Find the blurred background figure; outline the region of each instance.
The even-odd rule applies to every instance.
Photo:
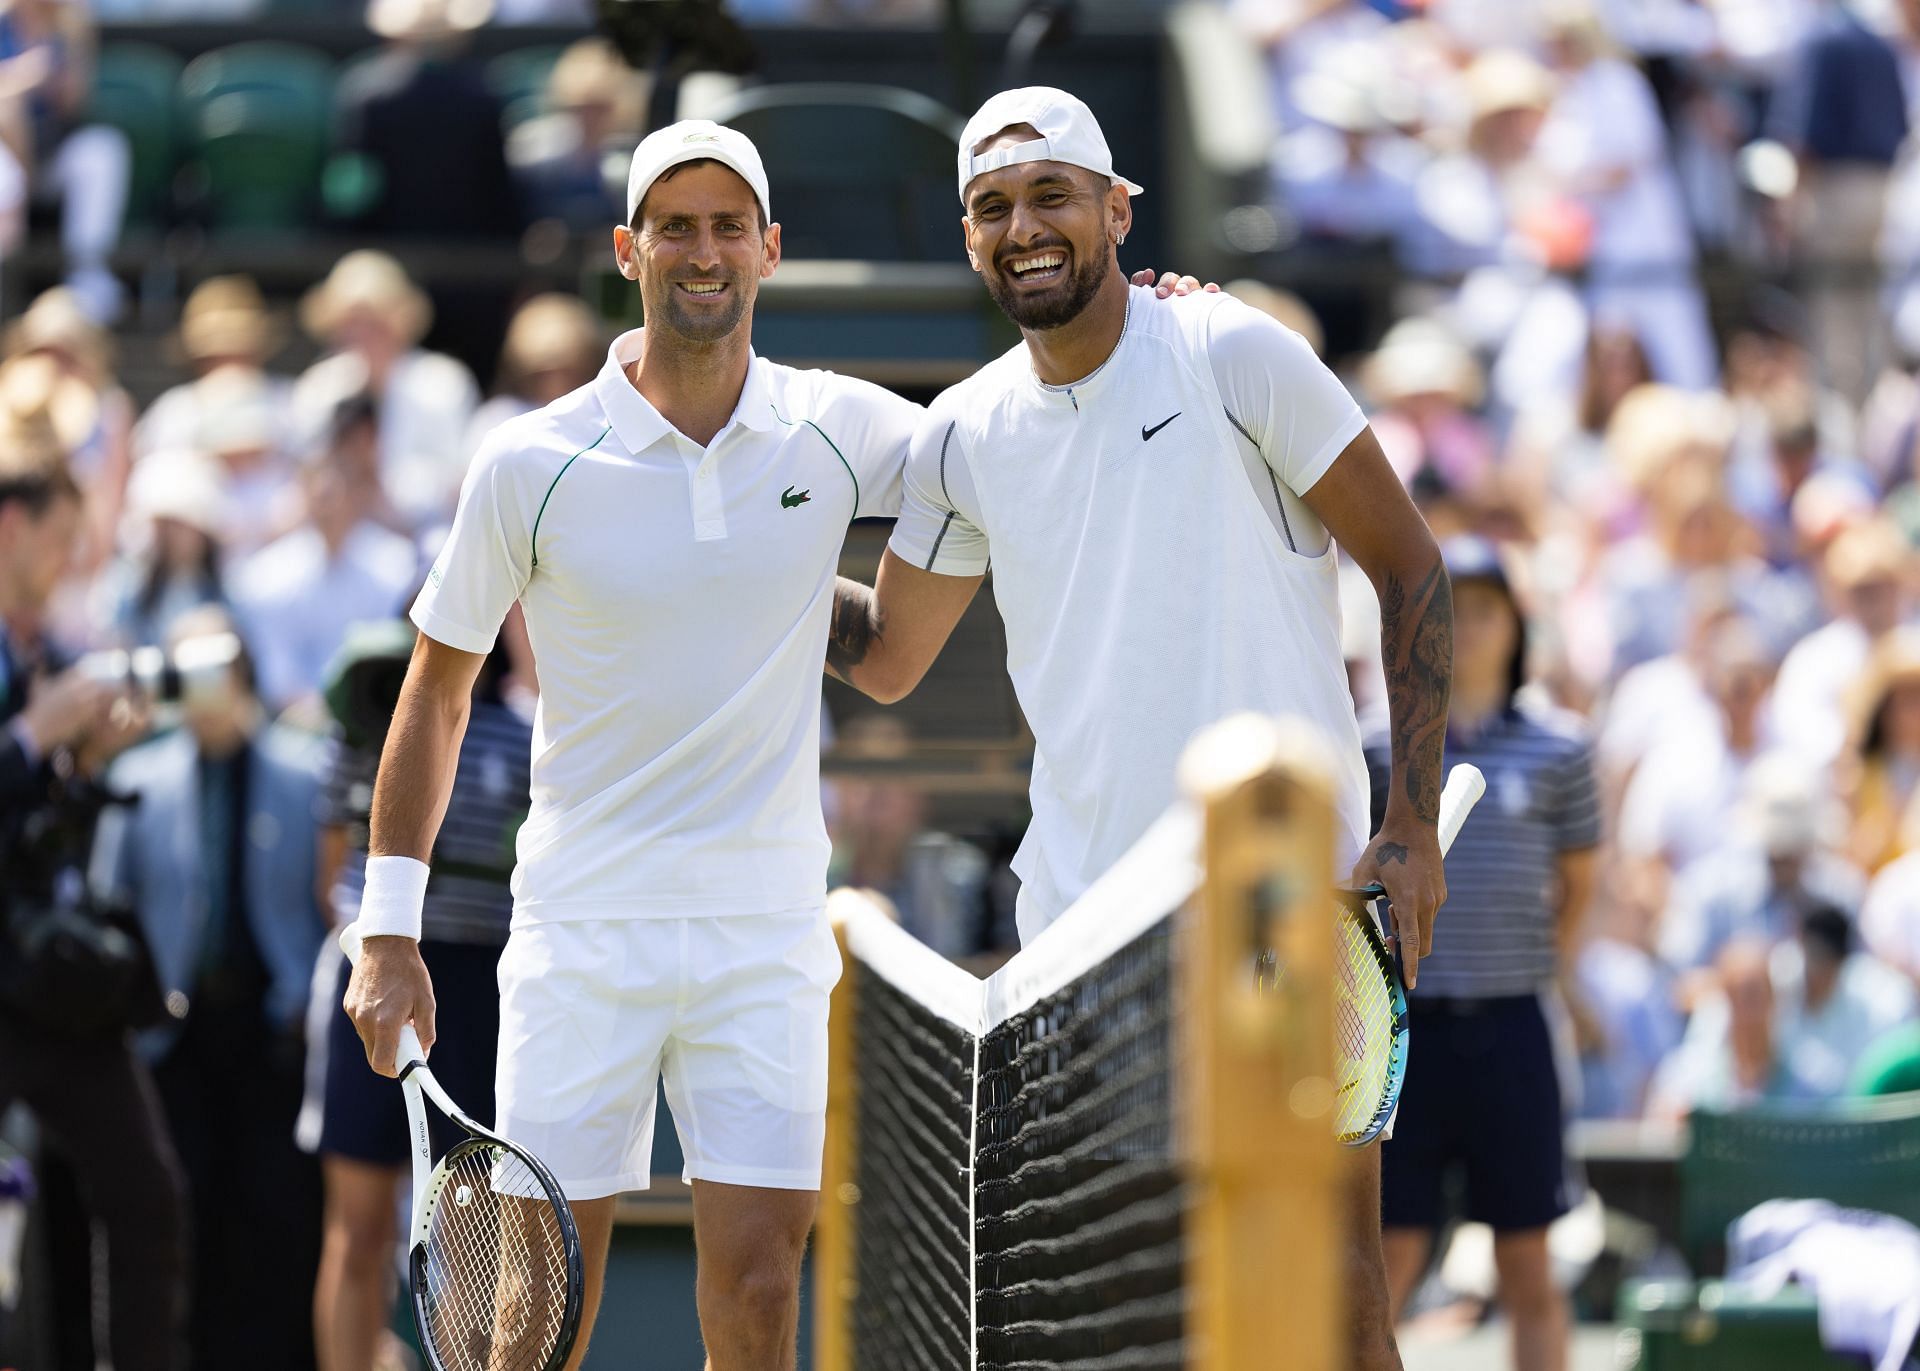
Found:
[[[555,220],[574,233],[600,233],[623,220],[625,163],[643,128],[648,83],[604,39],[588,38],[569,45],[552,67],[545,90],[546,113],[523,123],[513,131],[505,150],[528,221]]]
[[[207,423],[228,403],[221,387],[241,385],[240,377],[252,380],[266,391],[277,428],[275,447],[284,450],[290,445],[291,381],[266,370],[283,343],[284,327],[274,319],[254,280],[243,275],[215,276],[197,285],[185,299],[173,345],[193,377],[162,392],[145,410],[134,432],[135,453],[194,447],[202,438]]]
[[[268,725],[253,688],[252,664],[243,650],[224,683],[185,700],[181,729],[121,757],[109,780],[138,801],[101,824],[94,856],[94,880],[139,912],[175,1022],[142,1039],[187,1178],[192,1233],[191,1366],[215,1371],[272,1365],[296,1371],[314,1364],[308,1290],[318,1258],[319,1176],[292,1142],[303,1071],[302,1019],[313,960],[325,927],[315,900],[313,821],[319,784],[319,754],[311,739]],[[209,607],[188,612],[173,622],[168,645],[236,631],[224,609]],[[260,1215],[272,1214],[272,1242],[260,1242]]]
[[[126,135],[117,128],[86,120],[98,42],[87,0],[13,0],[0,15],[0,60],[5,74],[0,79],[8,97],[21,103],[18,119],[3,134],[16,161],[26,170],[33,198],[58,206],[68,286],[81,309],[98,325],[113,324],[123,309],[125,289],[109,268],[108,259],[120,236],[127,198],[132,155]]]
[[[130,487],[126,518],[139,531],[129,534],[121,557],[96,585],[96,616],[106,639],[128,648],[167,642],[175,620],[202,605],[225,603],[222,559],[223,501],[220,474],[208,459],[188,450],[150,454],[137,469]]]
[[[417,581],[418,557],[414,543],[376,522],[381,492],[377,476],[379,413],[371,396],[363,395],[343,401],[334,417],[325,447],[308,462],[303,473],[306,513],[303,524],[235,567],[230,582],[233,605],[256,654],[260,696],[275,713],[297,703],[310,712],[317,704],[325,672],[353,622],[389,618],[393,606]]]
[[[331,351],[300,377],[293,396],[294,412],[308,442],[324,442],[341,402],[363,391],[373,396],[378,418],[376,510],[384,511],[385,519],[409,530],[450,516],[469,454],[462,446],[480,393],[470,372],[455,359],[419,347],[433,316],[432,304],[391,256],[365,249],[347,254],[302,302],[302,320],[309,333]]]
[[[469,425],[468,452],[475,452],[488,433],[500,423],[544,406],[591,381],[605,361],[606,351],[601,323],[586,304],[574,296],[548,292],[528,300],[514,315],[502,343],[493,396],[478,407]]]
[[[1869,873],[1877,872],[1911,849],[1903,820],[1920,796],[1920,628],[1905,628],[1881,639],[1855,688],[1853,744],[1841,774],[1850,809],[1849,851],[1856,863]]]

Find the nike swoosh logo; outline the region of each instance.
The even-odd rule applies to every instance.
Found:
[[[794,486],[789,486],[781,496],[781,504],[783,508],[793,508],[810,500],[810,491],[803,491],[794,496]]]
[[[1180,416],[1181,412],[1177,412],[1171,416],[1150,428],[1143,426],[1141,431],[1143,442],[1148,441],[1161,430]]]

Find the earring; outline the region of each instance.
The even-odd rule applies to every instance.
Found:
[[[1117,236],[1116,243],[1116,247],[1123,245],[1126,240],[1126,234],[1123,232]]]

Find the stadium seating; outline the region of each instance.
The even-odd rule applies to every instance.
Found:
[[[169,213],[177,160],[175,104],[183,67],[181,59],[163,48],[143,43],[114,43],[103,48],[97,57],[95,85],[89,119],[119,129],[128,139],[133,153],[126,223],[136,229],[152,229],[164,225]]]
[[[954,182],[954,148],[964,120],[948,108],[920,92],[887,86],[846,83],[795,83],[748,88],[720,103],[708,116],[752,137],[769,169],[770,191],[786,226],[783,248],[789,256],[887,261],[948,261],[955,255],[959,211]]]
[[[563,50],[553,46],[542,46],[508,52],[492,59],[486,64],[485,77],[487,84],[502,103],[504,125],[508,130],[545,112],[545,93],[550,75]]]
[[[213,231],[261,234],[302,228],[313,222],[329,141],[335,71],[332,62],[320,52],[292,44],[249,41],[206,53],[186,66],[180,85],[180,112],[201,215]]]
[[[1689,1144],[1681,1162],[1681,1243],[1695,1273],[1723,1270],[1727,1226],[1761,1202],[1777,1198],[1811,1198],[1888,1213],[1920,1224],[1920,1190],[1911,1183],[1920,1161],[1920,1097],[1896,1096],[1874,1101],[1852,1101],[1820,1111],[1774,1109],[1692,1115]],[[1621,1359],[1625,1371],[1812,1371],[1849,1365],[1820,1351],[1813,1302],[1805,1291],[1793,1287],[1764,1299],[1720,1279],[1630,1284],[1621,1294],[1618,1316],[1636,1360]]]

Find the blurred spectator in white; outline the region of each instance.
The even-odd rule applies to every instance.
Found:
[[[829,883],[879,891],[893,904],[900,924],[926,945],[951,958],[981,951],[988,863],[983,853],[966,842],[927,828],[928,802],[925,790],[911,781],[882,774],[841,774],[831,777],[833,850]],[[836,739],[831,755],[848,761],[884,764],[906,760],[910,740],[904,723],[891,715],[865,715],[848,723]]]
[[[1770,728],[1780,742],[1798,754],[1809,767],[1825,770],[1838,759],[1849,738],[1848,693],[1859,681],[1877,643],[1902,622],[1908,613],[1907,569],[1914,556],[1896,530],[1884,520],[1870,520],[1840,532],[1829,545],[1822,563],[1824,589],[1832,620],[1799,640],[1783,660],[1770,707]]]
[[[1648,753],[1626,790],[1620,815],[1618,843],[1621,855],[1642,869],[1641,897],[1664,905],[1668,878],[1717,849],[1726,839],[1748,771],[1764,750],[1763,707],[1775,664],[1760,633],[1745,619],[1721,625],[1709,644],[1706,683],[1717,710],[1716,728],[1698,735],[1665,734]]]
[[[1282,131],[1288,133],[1313,117],[1295,105],[1298,79],[1319,66],[1327,54],[1349,45],[1379,46],[1389,24],[1384,14],[1363,0],[1226,0],[1232,18],[1266,56],[1271,74],[1270,87],[1275,117]]]
[[[1876,872],[1909,850],[1902,820],[1920,794],[1920,628],[1904,628],[1881,637],[1855,690],[1855,715],[1851,749],[1841,772],[1841,783],[1849,801],[1849,852],[1866,871]]]
[[[108,259],[119,238],[127,200],[132,162],[131,146],[123,132],[107,126],[80,124],[92,97],[97,36],[87,0],[12,0],[0,13],[0,61],[9,63],[6,84],[24,96],[24,145],[12,149],[30,176],[34,197],[60,205],[61,235],[68,273],[66,283],[80,307],[99,325],[113,322],[121,311],[125,290],[109,268]]]
[[[124,647],[164,643],[176,618],[203,605],[223,602],[221,544],[224,498],[218,470],[201,454],[184,450],[151,454],[137,467],[129,489],[127,517],[133,544],[96,582],[94,594],[104,638]]]
[[[1795,563],[1799,549],[1792,517],[1793,501],[1803,486],[1817,472],[1837,472],[1847,469],[1832,453],[1822,450],[1816,409],[1817,396],[1802,384],[1789,384],[1776,388],[1765,400],[1767,465],[1763,468],[1737,464],[1729,472],[1729,485],[1736,507],[1762,540],[1763,554],[1770,565],[1778,569]]]
[[[415,527],[447,517],[453,508],[470,454],[466,444],[471,417],[479,402],[478,385],[460,361],[419,347],[431,320],[431,304],[392,257],[370,249],[346,254],[301,304],[305,328],[332,351],[300,377],[293,397],[297,423],[309,442],[321,441],[342,402],[364,391],[375,397],[379,416],[378,477],[386,498],[401,519]]]
[[[1564,6],[1547,12],[1547,50],[1560,79],[1550,113],[1540,133],[1538,155],[1592,218],[1588,257],[1590,309],[1596,314],[1632,321],[1658,380],[1688,388],[1711,386],[1719,370],[1703,295],[1694,274],[1694,246],[1667,148],[1667,136],[1653,92],[1638,69],[1610,54],[1598,17],[1585,9]]]
[[[542,407],[592,381],[605,359],[602,325],[590,308],[576,296],[554,292],[535,296],[519,308],[509,325],[501,349],[494,396],[477,408],[469,425],[467,448],[472,453],[493,428],[510,419]]]
[[[1580,1116],[1602,1118],[1633,1118],[1642,1115],[1651,1082],[1659,1066],[1681,1039],[1684,1024],[1672,1001],[1670,972],[1644,947],[1645,938],[1634,936],[1633,918],[1623,902],[1600,911],[1601,925],[1578,952],[1572,979],[1587,1027],[1581,1047]]]
[[[282,443],[288,428],[286,411],[276,407],[284,391],[271,378],[239,369],[224,369],[199,382],[204,404],[192,446],[216,465],[223,493],[221,540],[226,553],[235,558],[247,556],[294,527],[301,518],[299,468]]]
[[[1633,666],[1621,675],[1601,712],[1603,721],[1595,747],[1604,792],[1618,800],[1628,781],[1648,753],[1671,737],[1706,737],[1720,727],[1718,712],[1706,683],[1711,670],[1713,651],[1723,629],[1741,618],[1741,601],[1728,577],[1709,573],[1691,578],[1684,590],[1685,631],[1678,649]]]
[[[1855,404],[1865,398],[1883,351],[1884,328],[1877,298],[1877,249],[1887,200],[1890,172],[1908,132],[1907,99],[1893,47],[1856,17],[1848,0],[1820,0],[1817,19],[1804,34],[1769,107],[1767,132],[1796,156],[1799,176],[1786,209],[1794,251],[1807,290],[1827,379]]]
[[[505,151],[529,221],[557,220],[575,234],[602,234],[624,219],[625,162],[644,124],[647,83],[606,39],[596,37],[580,40],[564,50],[549,75],[545,97],[546,113],[520,124],[511,134]]]
[[[1494,459],[1494,440],[1476,411],[1485,390],[1479,362],[1445,326],[1432,319],[1417,316],[1401,320],[1393,326],[1362,368],[1361,389],[1372,407],[1370,422],[1388,459],[1404,484],[1412,486],[1423,476],[1449,490],[1473,490],[1490,474]]]
[[[1725,576],[1745,609],[1755,611],[1766,568],[1749,550],[1750,535],[1727,500],[1722,484],[1717,437],[1707,427],[1713,416],[1700,416],[1693,429],[1664,434],[1664,450],[1647,448],[1642,441],[1657,435],[1629,431],[1642,416],[1632,398],[1618,410],[1608,446],[1622,466],[1627,488],[1644,493],[1647,530],[1612,543],[1597,567],[1613,646],[1612,674],[1672,651],[1680,644],[1685,622],[1687,583],[1704,572]],[[1672,417],[1685,424],[1690,418],[1683,406]]]
[[[1717,987],[1694,1013],[1682,1041],[1662,1063],[1649,1088],[1648,1114],[1656,1119],[1679,1120],[1696,1108],[1726,1110],[1793,1095],[1775,1044],[1776,998],[1769,970],[1770,949],[1763,943],[1738,941],[1723,949],[1716,963]]]
[[[1661,927],[1659,950],[1664,961],[1678,973],[1707,974],[1724,947],[1738,939],[1758,940],[1771,945],[1796,936],[1803,913],[1819,905],[1857,911],[1866,887],[1861,872],[1834,851],[1840,825],[1831,794],[1822,780],[1791,755],[1775,751],[1760,759],[1745,776],[1738,810],[1721,846],[1676,878]],[[1682,976],[1681,1001],[1692,1004],[1702,987]]]
[[[1920,984],[1920,798],[1910,802],[1902,825],[1906,854],[1885,865],[1872,879],[1861,907],[1860,930],[1863,943],[1882,960]]]
[[[1390,89],[1393,74],[1385,69],[1377,46],[1355,44],[1332,50],[1321,64],[1297,77],[1294,99],[1307,122],[1285,135],[1275,153],[1275,173],[1282,202],[1308,237],[1347,243],[1399,245],[1416,220],[1415,182],[1427,155],[1418,143],[1397,134],[1382,104],[1407,94]]]
[[[7,329],[3,351],[9,360],[26,357],[43,359],[47,368],[22,368],[13,373],[23,385],[29,377],[45,387],[44,401],[87,502],[85,529],[87,539],[76,566],[83,576],[96,569],[110,552],[129,473],[135,404],[112,373],[112,339],[88,313],[76,293],[60,286],[41,294]],[[12,406],[18,413],[37,406],[17,402]]]
[[[1734,409],[1734,430],[1730,456],[1736,485],[1763,486],[1770,480],[1773,397],[1791,389],[1813,394],[1818,449],[1839,458],[1853,460],[1859,449],[1854,404],[1822,382],[1806,310],[1797,298],[1775,287],[1753,288],[1727,341],[1723,382]]]
[[[468,37],[492,14],[492,0],[371,0],[366,9],[367,26],[384,41],[379,54],[347,71],[336,97],[336,147],[360,175],[365,194],[349,225],[362,233],[447,239],[506,239],[517,234],[522,220],[505,159],[501,103],[487,84],[482,67],[467,54]]]
[[[1540,218],[1541,206],[1552,202],[1551,188],[1532,154],[1555,91],[1552,75],[1530,56],[1507,48],[1482,53],[1468,68],[1462,82],[1468,112],[1464,146],[1433,161],[1422,172],[1415,188],[1419,217],[1407,244],[1407,264],[1416,274],[1442,278],[1458,277],[1475,269],[1535,258],[1539,253],[1524,248],[1515,237],[1523,220]],[[1572,251],[1584,254],[1584,241]]]
[[[369,396],[343,403],[325,448],[310,460],[304,474],[307,522],[237,566],[228,580],[229,593],[255,652],[261,698],[275,711],[315,702],[328,665],[352,622],[390,618],[416,584],[418,560],[413,542],[380,526],[371,518],[379,493],[373,452],[379,419]]]
[[[1796,938],[1775,948],[1769,964],[1781,1011],[1779,1037],[1782,1060],[1798,1091],[1815,1098],[1830,1099],[1845,1093],[1855,1065],[1874,1042],[1915,1016],[1916,1003],[1914,986],[1870,953],[1857,951],[1853,921],[1839,908],[1818,905],[1804,912]]]
[[[179,329],[172,342],[176,354],[194,372],[194,379],[173,386],[157,397],[141,416],[132,434],[135,454],[194,447],[202,440],[205,421],[232,400],[234,375],[252,378],[265,388],[279,433],[273,446],[292,456],[291,409],[292,380],[266,372],[266,365],[284,341],[281,327],[273,318],[255,282],[245,275],[215,276],[197,285],[184,302]]]

